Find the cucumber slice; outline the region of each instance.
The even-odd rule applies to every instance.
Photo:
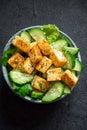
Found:
[[[32,90],[31,96],[32,98],[37,99],[41,99],[42,98],[44,93],[34,90],[33,92]]]
[[[73,75],[77,76],[77,72],[75,70],[71,70],[71,71]]]
[[[83,68],[81,61],[78,61],[80,60],[76,58],[75,61],[75,65],[73,69],[74,70],[80,72],[84,69]]]
[[[20,36],[22,39],[29,43],[31,42],[31,37],[28,32],[24,31],[23,31]]]
[[[64,46],[63,50],[65,51],[69,51],[72,55],[76,55],[79,51],[79,48],[72,47],[68,47]]]
[[[75,63],[74,58],[74,57],[70,52],[66,51],[67,52],[64,52],[65,57],[67,58],[67,62],[66,63],[63,67],[64,69],[68,69],[72,70],[73,67]]]
[[[9,74],[10,78],[13,82],[21,85],[22,84],[24,84],[28,82],[31,82],[33,78],[33,75],[32,75],[25,73],[24,73],[19,70],[14,70],[14,69],[10,71]]]
[[[51,102],[55,100],[56,100],[56,99],[61,97],[64,91],[64,84],[61,82],[55,82],[54,84],[43,97],[42,100],[44,102]]]
[[[63,50],[64,45],[65,46],[68,46],[67,41],[63,39],[60,39],[55,42],[51,43],[51,45],[53,48],[54,49],[59,50]]]
[[[31,29],[29,32],[33,39],[37,41],[39,40],[46,39],[46,37],[43,31],[41,30],[39,29],[41,28],[33,28],[35,29]]]
[[[65,85],[64,90],[64,94],[71,94],[71,90],[70,87],[69,87]]]
[[[63,36],[62,39],[63,39],[69,44],[67,45],[73,47],[73,45],[70,39],[67,37],[63,35],[61,36]]]

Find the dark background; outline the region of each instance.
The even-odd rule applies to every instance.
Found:
[[[0,57],[1,57],[4,46],[12,35],[21,29],[32,25],[40,25],[50,23],[56,24],[60,29],[61,30],[68,34],[76,43],[79,48],[80,48],[82,59],[84,66],[84,70],[80,77],[79,81],[72,93],[72,94],[68,96],[62,100],[52,104],[46,105],[41,105],[25,102],[21,99],[14,95],[8,87],[2,75],[1,66],[0,69],[0,130],[54,130],[87,130],[87,0],[33,0],[0,0]]]

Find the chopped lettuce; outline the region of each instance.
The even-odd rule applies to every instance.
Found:
[[[19,91],[20,87],[20,86],[14,83],[13,84],[13,90],[18,91]]]
[[[49,24],[47,25],[43,25],[43,28],[42,26],[44,33],[45,31],[46,36],[46,40],[47,39],[49,43],[51,43],[57,40],[60,34],[59,32],[59,28],[55,25],[53,24]]]
[[[15,47],[11,45],[10,48],[9,48],[3,52],[3,54],[1,58],[0,59],[0,63],[5,66],[6,66],[9,58],[13,55],[16,50],[16,47]]]
[[[43,28],[46,33],[46,35],[50,35],[51,34],[55,31],[59,31],[59,29],[56,25],[52,24],[47,24],[49,25],[43,25]]]
[[[30,94],[31,93],[33,89],[31,85],[28,83],[23,85],[22,85],[19,90],[18,92],[21,96],[25,96]]]
[[[58,32],[54,31],[53,33],[48,36],[47,37],[48,42],[51,43],[55,42],[58,38],[59,35]]]

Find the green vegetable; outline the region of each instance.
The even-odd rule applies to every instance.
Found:
[[[14,69],[10,71],[9,74],[10,78],[13,82],[21,85],[22,84],[24,84],[28,82],[31,82],[33,78],[33,75],[32,75],[25,73],[24,73],[19,70],[14,70]]]
[[[43,87],[43,83],[41,83],[39,85],[41,89]]]
[[[56,41],[51,44],[51,45],[54,49],[62,51],[64,47],[68,46],[67,42],[65,41],[67,40],[61,39],[60,39]]]
[[[34,90],[33,92],[32,90],[31,97],[37,99],[41,99],[42,98],[44,93]]]
[[[78,61],[80,60],[76,58],[75,61],[75,65],[73,69],[74,70],[80,72],[83,70],[83,66],[81,62],[82,61]]]
[[[71,90],[70,87],[69,87],[65,85],[64,90],[64,94],[71,94]]]
[[[43,31],[39,28],[34,28],[29,31],[29,32],[33,39],[37,41],[39,40],[46,39],[46,37]]]
[[[56,25],[52,24],[47,24],[49,25],[44,25],[42,26],[43,30],[47,33],[45,34],[48,35],[52,34],[52,32],[57,31],[58,33],[59,29]]]
[[[69,69],[72,70],[73,66],[74,68],[75,60],[74,62],[75,58],[74,57],[70,52],[66,51],[65,53],[64,51],[64,54],[67,60],[66,64],[62,67],[65,69]]]
[[[80,48],[70,47],[64,46],[63,50],[65,51],[69,51],[72,55],[76,55],[78,53],[79,49]]]
[[[68,40],[70,39],[65,36],[64,37],[62,33],[62,39],[64,39],[68,44],[68,45],[73,47],[73,45],[71,41],[72,40]]]
[[[16,51],[17,50],[16,47],[15,47],[11,45],[10,48],[9,48],[3,52],[2,57],[1,59],[0,57],[0,63],[5,66],[7,65],[8,60]]]
[[[18,92],[18,94],[22,95],[23,96],[30,95],[32,91],[33,90],[31,85],[29,83],[27,84],[23,84],[25,85],[21,86]]]
[[[63,95],[64,89],[64,84],[61,82],[57,82],[59,81],[55,82],[54,84],[43,97],[42,100],[44,102],[51,102],[57,99],[58,98],[59,98]]]
[[[77,74],[75,70],[71,70],[72,74],[75,74],[73,75],[77,76]]]
[[[47,36],[47,41],[50,43],[52,43],[57,40],[59,35],[58,32],[54,31],[53,33]]]
[[[56,25],[52,24],[47,24],[49,25],[44,25],[42,26],[43,30],[46,34],[46,39],[47,39],[49,43],[51,43],[57,40],[60,34],[59,31],[59,29]]]
[[[31,42],[31,37],[29,33],[25,31],[23,31],[20,36],[21,36],[22,39],[29,43]]]
[[[21,87],[17,84],[13,83],[12,88],[13,86],[13,90],[18,91],[20,88]]]

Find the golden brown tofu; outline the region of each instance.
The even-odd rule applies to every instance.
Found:
[[[61,68],[52,68],[54,69],[49,69],[47,72],[47,81],[54,81],[61,80],[62,71]]]
[[[26,59],[23,64],[22,69],[24,71],[30,74],[33,72],[34,68],[32,65],[32,64],[29,57],[27,58]]]
[[[40,91],[45,92],[48,88],[48,81],[47,81],[39,76],[35,75],[33,80],[32,83],[33,88],[34,88]]]
[[[41,71],[39,72],[45,73],[52,64],[52,60],[51,60],[45,56],[44,55],[40,62],[36,65],[36,70]]]
[[[33,45],[35,46],[31,46],[33,47],[31,48],[29,53],[30,59],[34,65],[35,64],[37,63],[42,59],[42,55],[38,46],[39,45]]]
[[[24,58],[21,54],[17,52],[18,53],[16,53],[8,60],[8,64],[13,68],[16,69],[17,68],[21,68],[23,64],[24,60]]]
[[[61,78],[63,82],[67,85],[71,87],[75,85],[76,85],[77,81],[78,81],[78,79],[70,70],[66,70],[62,75]]]
[[[30,44],[22,39],[20,36],[15,36],[15,39],[13,39],[12,44],[24,52],[28,54],[30,50]]]
[[[52,51],[49,58],[51,59],[53,63],[56,67],[60,67],[64,65],[65,64],[67,60],[63,53],[63,52],[55,50],[53,51]]]
[[[37,42],[38,45],[40,49],[44,56],[45,55],[49,55],[51,51],[51,48],[49,44],[46,40],[41,40]]]
[[[34,43],[33,41],[30,45],[30,49],[32,49],[33,46],[37,45],[37,44],[36,40]]]

